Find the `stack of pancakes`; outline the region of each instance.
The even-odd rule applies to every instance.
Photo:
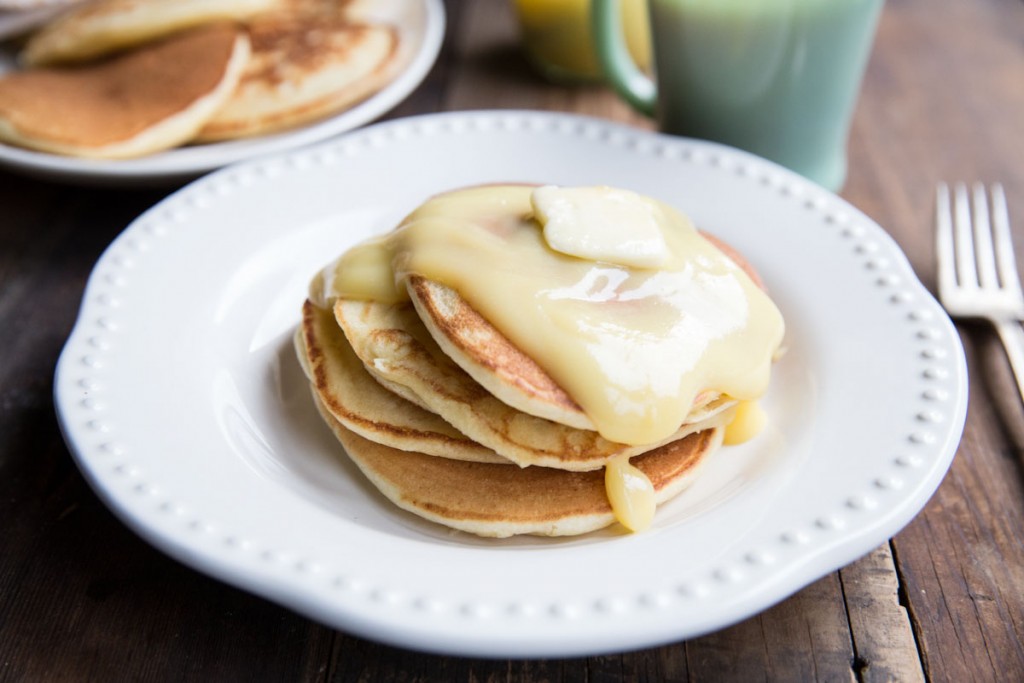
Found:
[[[245,138],[292,128],[342,111],[377,91],[393,78],[397,69],[398,33],[395,27],[361,19],[356,3],[343,0],[93,0],[63,13],[29,38],[19,57],[24,68],[0,78],[0,141],[57,154],[104,159],[133,158],[189,143]]]
[[[722,442],[724,430],[734,417],[737,401],[712,391],[702,392],[678,430],[662,442],[640,445],[617,443],[602,437],[576,402],[549,375],[449,286],[414,275],[406,279],[409,300],[396,303],[346,298],[322,300],[314,294],[305,302],[295,346],[322,416],[362,472],[394,504],[431,521],[483,536],[505,537],[517,534],[575,535],[606,527],[616,522],[605,472],[610,463],[627,461],[647,476],[659,505],[681,491],[693,480],[699,466]],[[731,251],[731,258],[756,279],[749,266]]]

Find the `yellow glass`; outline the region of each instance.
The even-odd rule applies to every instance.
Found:
[[[590,0],[516,0],[523,46],[530,61],[545,77],[557,81],[601,81],[603,75],[593,42],[590,20]],[[650,37],[646,0],[622,0],[622,23],[628,49],[639,67],[646,70],[650,62]]]

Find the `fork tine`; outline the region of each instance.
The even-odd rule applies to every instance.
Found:
[[[936,192],[936,244],[938,275],[938,284],[940,293],[949,291],[956,286],[956,278],[953,227],[951,209],[951,201],[949,187],[944,183],[939,183]]]
[[[985,186],[981,183],[975,183],[973,187],[973,226],[975,254],[979,282],[982,287],[998,287],[998,279],[996,273],[996,262],[993,250],[992,228],[989,214],[988,199]]]
[[[1020,291],[1021,285],[1017,270],[1010,232],[1007,204],[1002,184],[994,184],[991,190],[994,239],[995,253],[998,266],[999,281],[1003,287]]]
[[[971,213],[966,185],[958,182],[954,187],[954,233],[957,275],[957,281],[960,287],[977,287],[977,281]]]

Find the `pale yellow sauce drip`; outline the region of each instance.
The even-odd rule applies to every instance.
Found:
[[[757,401],[742,401],[737,405],[734,418],[726,428],[723,441],[724,445],[737,445],[747,442],[759,434],[767,424],[768,418],[763,409]]]
[[[644,269],[576,258],[550,250],[532,214],[530,186],[480,186],[435,196],[409,215],[394,232],[351,249],[314,284],[323,291],[310,299],[324,303],[336,296],[392,302],[406,298],[404,279],[413,273],[451,286],[500,331],[542,367],[579,403],[603,437],[632,445],[661,441],[676,431],[702,390],[719,391],[741,400],[757,399],[767,387],[772,357],[783,338],[783,321],[776,307],[742,270],[700,235],[687,218],[662,204],[662,227],[671,257],[660,269]]]
[[[606,491],[613,513],[618,521],[629,530],[635,532],[647,529],[653,521],[656,505],[654,488],[648,477],[640,470],[629,462],[629,457],[620,455],[609,461],[605,469],[605,483]]]

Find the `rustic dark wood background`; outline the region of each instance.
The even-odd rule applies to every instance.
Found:
[[[0,681],[98,680],[360,680],[449,681],[774,680],[1023,681],[1024,672],[1024,413],[1003,354],[990,330],[982,324],[961,325],[971,379],[969,416],[964,439],[950,473],[924,512],[896,537],[860,561],[817,582],[774,608],[719,633],[646,651],[570,660],[493,661],[424,655],[380,645],[335,631],[190,570],[149,547],[110,514],[80,476],[59,434],[51,398],[54,364],[75,317],[88,272],[103,249],[133,218],[175,188],[125,190],[78,187],[0,172]],[[927,286],[934,288],[932,196],[937,180],[1002,181],[1009,193],[1020,260],[1024,253],[1024,4],[1020,0],[888,0],[852,132],[850,174],[842,195],[892,232]],[[531,72],[517,49],[517,31],[508,0],[448,1],[449,29],[441,58],[422,87],[389,116],[457,109],[513,107],[575,111],[650,127],[601,87],[567,88],[546,84]]]

